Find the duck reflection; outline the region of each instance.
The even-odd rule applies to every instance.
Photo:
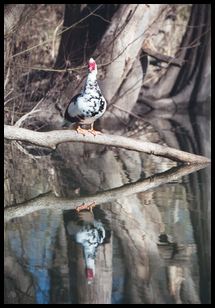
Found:
[[[104,215],[103,211],[97,208],[93,209],[94,206],[88,207],[84,206],[83,209],[80,206],[78,210],[69,211],[71,212],[69,214],[67,211],[66,228],[69,235],[76,243],[81,245],[83,249],[83,253],[85,264],[86,278],[89,285],[92,282],[95,276],[95,267],[96,253],[99,245],[105,244],[110,242],[110,238],[111,234],[110,230],[107,226],[107,220],[104,219]]]

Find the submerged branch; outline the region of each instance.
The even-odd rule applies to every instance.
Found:
[[[181,162],[186,163],[208,163],[211,161],[206,157],[193,154],[176,149],[149,142],[145,142],[131,138],[114,135],[105,134],[94,136],[90,133],[84,136],[80,134],[73,130],[58,130],[46,132],[38,132],[30,130],[23,128],[19,128],[14,126],[4,125],[4,138],[12,140],[26,141],[36,145],[56,149],[56,145],[66,142],[80,142],[98,144],[113,146],[146,153],[164,157],[172,160]]]
[[[55,196],[51,193],[46,194],[42,196],[39,196],[34,199],[18,205],[6,207],[4,211],[4,217],[5,223],[11,219],[18,217],[24,216],[33,212],[44,209],[57,210],[70,210],[74,209],[84,203],[90,203],[94,202],[100,205],[104,203],[110,202],[123,197],[142,192],[152,189],[168,182],[175,181],[181,177],[193,172],[201,169],[207,166],[207,164],[200,164],[198,165],[192,165],[186,166],[174,167],[166,171],[147,178],[142,181],[139,181],[135,183],[125,185],[121,187],[116,188],[106,191],[84,197],[78,197],[73,199],[69,199]]]

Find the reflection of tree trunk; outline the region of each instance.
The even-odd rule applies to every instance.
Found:
[[[35,304],[35,294],[33,278],[31,274],[26,272],[22,265],[17,262],[17,258],[7,254],[4,264],[4,304]],[[8,246],[9,242],[5,241],[6,246],[5,247],[6,254],[9,252],[6,250],[10,247],[6,247]]]
[[[168,112],[161,113],[155,110],[142,119],[150,123],[157,131],[162,139],[168,146],[186,151],[197,154],[206,155],[209,159],[211,155],[210,153],[211,139],[210,134],[211,122],[209,114],[202,115],[190,114],[186,112],[184,113],[172,113]],[[135,113],[139,113],[139,109],[135,109]],[[206,109],[208,104],[207,102],[206,107]]]
[[[123,259],[125,263],[126,278],[124,300],[127,303],[138,304],[142,303],[149,304],[158,304],[171,302],[171,299],[168,293],[168,288],[164,281],[161,283],[163,269],[161,265],[162,263],[156,243],[163,224],[159,219],[159,213],[155,206],[151,204],[149,209],[147,206],[142,207],[140,200],[138,200],[137,196],[131,196],[127,198],[120,198],[111,206],[112,218],[112,225],[115,236],[118,238],[123,252]],[[148,195],[143,193],[142,198]],[[153,294],[156,289],[156,296]],[[153,216],[153,222],[151,219]]]
[[[11,304],[14,301],[21,304],[26,303],[41,303],[40,301],[48,302],[51,297],[50,273],[51,273],[54,252],[53,248],[55,245],[56,236],[58,233],[62,216],[52,212],[45,211],[45,212],[36,213],[27,217],[16,220],[14,224],[10,224],[6,225],[5,248],[5,263],[6,293],[9,298],[7,299]],[[62,249],[63,246],[65,251],[61,251],[62,261],[66,262],[65,246],[63,242],[60,244]],[[8,288],[9,283],[14,285],[14,291],[10,292]],[[64,279],[61,285],[62,289],[66,288],[65,280]],[[45,229],[47,233],[43,233]]]
[[[211,196],[210,173],[210,168],[208,168],[189,175],[189,180],[186,186],[187,192],[187,196],[193,195],[194,199],[189,200],[190,215],[197,247],[200,269],[199,268],[200,282],[200,295],[202,303],[210,303],[210,283],[211,279],[210,268],[211,253],[210,249],[211,233],[210,209],[211,205],[210,194]],[[155,112],[153,117],[148,116],[148,120],[152,125],[156,127],[159,132],[162,132],[162,136],[169,145],[194,153],[200,153],[210,157],[211,136],[210,138],[210,117],[207,115],[201,116],[193,114],[191,115],[184,114],[166,115],[164,118],[157,116]]]
[[[53,249],[54,251],[54,255],[52,263],[52,269],[50,272],[51,287],[50,292],[50,302],[54,304],[60,303],[65,303],[70,304],[70,295],[69,288],[70,282],[69,273],[69,269],[68,262],[69,264],[68,246],[67,246],[65,230],[62,219],[60,225],[59,223],[58,231],[56,235],[55,241]],[[60,217],[63,216],[59,213]]]
[[[170,292],[172,296],[174,299],[175,304],[200,304],[200,302],[196,288],[194,281],[193,281],[191,272],[188,267],[183,264],[181,266],[179,265],[175,266],[175,265],[168,266],[168,275]]]
[[[211,232],[210,199],[210,171],[208,168],[190,175],[189,176],[190,182],[186,186],[188,195],[193,194],[196,198],[189,201],[190,205],[190,215],[193,226],[194,236],[196,241],[199,265],[200,286],[200,293],[201,303],[205,304],[209,304],[211,301],[211,264],[210,266],[211,258]]]
[[[5,173],[4,178],[4,187],[5,195],[4,193],[5,206],[7,206],[28,200],[51,190],[51,171],[53,170],[50,163],[50,159],[47,157],[42,157],[38,160],[36,160],[22,152],[12,143],[11,144],[5,143],[5,164],[4,169]]]

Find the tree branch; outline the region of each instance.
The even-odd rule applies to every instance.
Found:
[[[10,206],[5,208],[4,213],[4,218],[5,222],[16,217],[20,217],[42,209],[61,210],[71,210],[84,203],[90,203],[94,202],[97,204],[101,204],[113,201],[120,198],[132,195],[133,194],[140,193],[159,186],[168,182],[175,181],[179,178],[193,172],[201,169],[207,166],[207,164],[200,164],[196,165],[192,165],[186,166],[174,167],[166,171],[149,177],[141,181],[135,182],[137,183],[127,184],[121,187],[110,189],[110,190],[98,193],[97,194],[84,197],[78,197],[73,199],[69,199],[55,196],[51,193],[46,194],[35,198],[22,204]]]
[[[184,59],[176,58],[170,56],[164,55],[154,51],[149,48],[143,47],[142,50],[147,54],[163,62],[167,62],[166,63],[180,67],[184,64],[185,60]]]
[[[144,142],[140,140],[136,140],[132,138],[125,137],[105,134],[94,136],[90,133],[84,136],[78,133],[74,130],[58,130],[46,132],[38,132],[30,130],[23,128],[13,127],[15,126],[4,125],[4,138],[12,140],[26,141],[39,146],[55,149],[57,145],[66,142],[80,142],[98,144],[113,146],[146,153],[171,159],[172,160],[181,162],[186,163],[210,163],[210,159],[206,158],[206,157],[193,154],[176,149],[172,148],[149,142]]]

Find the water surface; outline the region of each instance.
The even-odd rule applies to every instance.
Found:
[[[16,217],[5,223],[5,303],[35,303],[39,304],[60,303],[110,303],[114,304],[131,303],[167,304],[172,303],[210,303],[210,166],[154,188],[127,195],[119,194],[115,200],[97,204],[93,209],[77,212],[71,204],[71,210],[59,210],[43,209],[20,217]],[[86,196],[141,181],[153,175],[170,169],[176,165],[169,160],[125,150],[110,149],[103,146],[95,147],[90,145],[79,148],[62,146],[58,153],[51,154],[56,168],[53,176],[55,183],[55,194],[65,197]],[[163,136],[170,146],[179,147],[184,150],[209,157],[210,153],[209,125],[205,117],[191,119],[186,127],[180,119],[184,117],[180,115],[173,118],[148,118],[149,123],[156,123],[158,130],[168,123],[168,129],[162,130]],[[60,155],[66,151],[67,155]]]

